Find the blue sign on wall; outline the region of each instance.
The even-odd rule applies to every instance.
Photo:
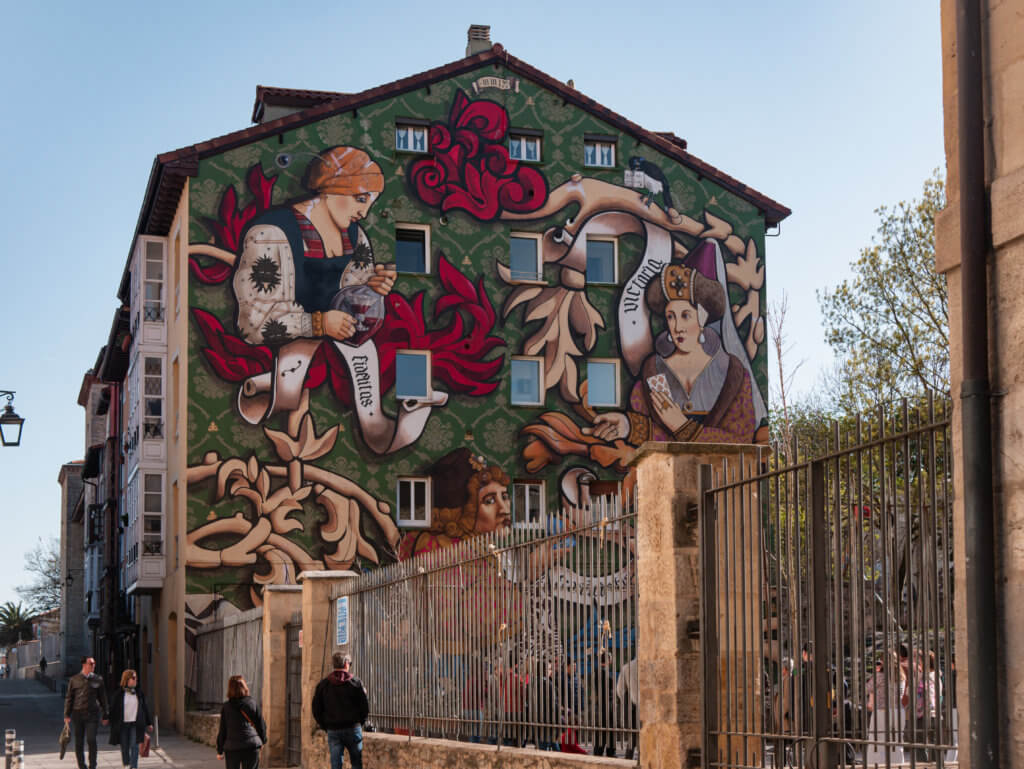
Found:
[[[348,609],[348,596],[337,598],[336,607],[336,645],[340,646],[348,644],[348,622],[349,618]]]

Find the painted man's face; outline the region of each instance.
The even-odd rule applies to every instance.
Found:
[[[476,533],[485,533],[509,526],[511,521],[510,515],[511,511],[510,499],[506,485],[495,482],[491,482],[480,489],[478,496],[477,514],[475,529]]]

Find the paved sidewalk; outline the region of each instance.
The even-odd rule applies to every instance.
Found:
[[[76,769],[73,738],[63,761],[59,757],[58,739],[63,723],[63,698],[34,680],[0,679],[0,732],[12,728],[17,731],[17,738],[25,741],[25,769]],[[184,769],[224,766],[216,759],[216,750],[164,729],[159,736],[160,746],[151,750],[150,756],[139,760],[139,769],[168,769],[175,766]],[[109,745],[109,728],[101,726],[97,737],[98,751],[97,769],[120,769],[122,765],[119,746]]]

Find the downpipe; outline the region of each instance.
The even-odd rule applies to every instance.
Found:
[[[997,675],[996,573],[995,568],[992,439],[989,368],[987,256],[989,249],[985,171],[981,13],[980,0],[957,0],[957,64],[960,197],[962,333],[963,371],[961,398],[966,570],[966,606],[969,707],[969,753],[972,769],[996,769],[999,765],[999,698]]]

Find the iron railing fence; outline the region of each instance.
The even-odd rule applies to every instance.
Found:
[[[354,672],[367,686],[373,726],[380,731],[505,745],[588,751],[604,745],[606,755],[634,757],[637,746],[636,690],[636,499],[597,499],[585,509],[572,509],[547,518],[542,528],[500,530],[453,543],[362,575],[356,584],[337,588],[331,602],[322,674],[330,672],[330,650],[336,648],[338,599],[345,593]]]
[[[777,451],[763,463],[702,472],[702,524],[704,596],[706,766],[722,767],[947,765],[957,759],[953,606],[952,456],[950,446],[950,405],[947,398],[885,405],[872,413],[837,423],[814,445],[815,457],[801,456],[788,464]]]
[[[258,608],[197,628],[195,634],[194,671],[189,672],[195,694],[195,706],[200,709],[217,708],[225,701],[229,676],[242,675],[247,683],[252,697],[260,703],[263,673],[262,608]]]

